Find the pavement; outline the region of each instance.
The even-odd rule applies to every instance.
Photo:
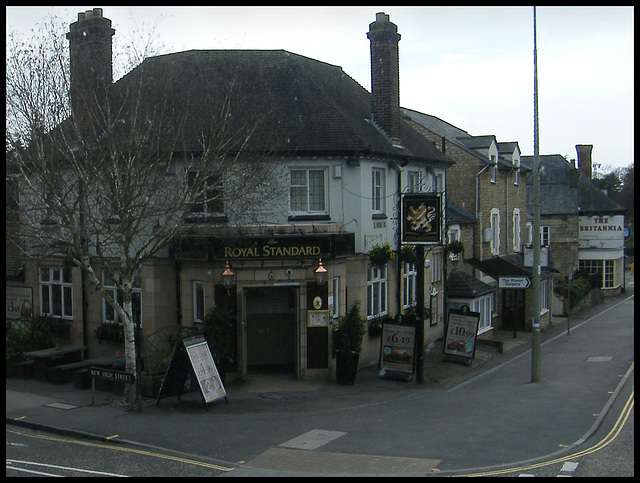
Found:
[[[424,357],[424,382],[381,379],[376,368],[360,369],[354,386],[341,386],[331,381],[309,378],[298,380],[282,375],[258,375],[226,384],[227,398],[205,405],[197,392],[155,401],[146,398],[142,412],[132,411],[113,393],[96,390],[93,406],[91,390],[75,389],[73,383],[53,385],[38,380],[6,379],[6,424],[118,444],[127,444],[179,453],[219,464],[223,476],[419,475],[453,475],[482,468],[503,468],[518,462],[539,460],[574,450],[588,441],[602,423],[614,401],[633,387],[633,278],[628,276],[625,294],[605,298],[604,303],[585,309],[567,320],[555,318],[552,326],[541,333],[541,381],[531,382],[531,333],[495,331],[494,338],[502,343],[502,350],[478,344],[471,366],[444,361],[441,341],[430,347]]]

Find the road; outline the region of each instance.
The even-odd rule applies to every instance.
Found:
[[[118,443],[104,443],[53,435],[29,429],[6,427],[6,476],[17,477],[21,476],[114,477],[126,477],[165,476],[193,477],[216,476],[232,468],[201,458],[173,453],[164,450],[144,448]]]

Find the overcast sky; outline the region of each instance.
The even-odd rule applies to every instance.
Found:
[[[518,141],[523,155],[533,155],[533,7],[139,7],[102,7],[119,36],[133,37],[138,28],[155,29],[167,53],[195,49],[281,49],[339,66],[370,92],[370,50],[366,34],[377,12],[385,12],[398,27],[400,38],[400,106],[436,116],[474,135],[494,134],[499,142]],[[577,158],[575,144],[593,144],[593,162],[607,168],[625,167],[633,163],[633,131],[634,29],[632,7],[536,7],[540,154],[559,154],[571,159]],[[70,22],[77,20],[77,14],[95,7],[41,7],[6,7],[7,31],[17,31],[25,35],[47,16],[55,15]]]

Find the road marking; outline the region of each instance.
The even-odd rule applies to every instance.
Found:
[[[588,362],[608,362],[612,360],[613,356],[602,356],[600,357],[590,357],[585,361]]]
[[[78,408],[80,406],[63,403],[54,403],[50,404],[45,405],[48,407],[67,410]]]
[[[574,472],[577,468],[579,464],[579,463],[569,461],[565,461],[560,471],[567,472]]]
[[[299,449],[314,450],[348,433],[345,432],[322,430],[318,429],[314,429],[299,436],[279,445],[278,446]]]
[[[21,464],[29,466],[29,465],[33,466],[42,467],[53,469],[59,469],[77,472],[108,476],[121,477],[125,475],[98,471],[82,469],[81,468],[61,466],[50,464],[40,463],[36,462],[7,459],[6,461],[8,465],[17,464]],[[18,470],[29,471],[29,470],[17,468],[10,466],[13,469]]]

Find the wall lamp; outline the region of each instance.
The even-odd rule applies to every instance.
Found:
[[[228,293],[233,285],[234,281],[234,278],[235,274],[230,268],[228,261],[226,261],[225,264],[225,269],[222,273],[222,281],[224,286]]]
[[[321,259],[319,259],[319,263],[317,268],[315,269],[314,274],[318,285],[322,285],[324,282],[328,271],[323,266]]]

